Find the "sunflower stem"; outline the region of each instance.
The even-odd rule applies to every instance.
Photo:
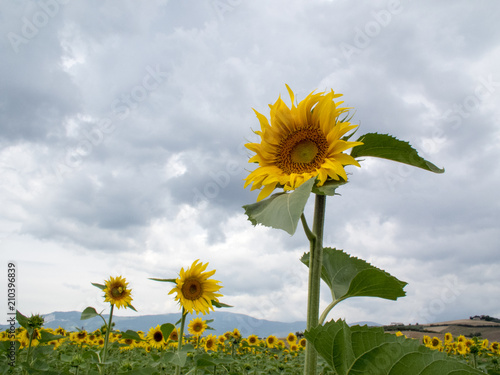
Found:
[[[323,237],[326,203],[326,195],[316,195],[313,226],[312,233],[314,237],[308,235],[310,242],[310,254],[309,269],[308,292],[307,319],[306,329],[310,330],[318,325],[319,319],[320,290],[321,274],[322,267]],[[307,342],[305,359],[304,372],[305,375],[315,375],[317,372],[317,362],[318,354],[310,342]]]
[[[310,242],[314,241],[316,238],[315,234],[311,231],[307,223],[304,213],[302,213],[300,218],[304,229],[304,231],[307,237]]]
[[[110,330],[111,330],[112,319],[114,308],[114,304],[111,304],[110,313],[109,319],[107,324],[106,327],[105,341],[104,344],[103,352],[101,364],[103,364],[105,362],[107,354],[107,350],[109,341]]]
[[[186,317],[186,312],[184,307],[182,307],[182,314],[179,332],[178,339],[178,346],[177,351],[179,355],[182,348],[182,342]],[[181,366],[177,364],[175,375],[180,375],[181,373]]]
[[[330,311],[336,306],[336,304],[340,302],[340,300],[335,300],[329,304],[322,313],[319,319],[319,323],[317,324],[321,325],[323,324]]]

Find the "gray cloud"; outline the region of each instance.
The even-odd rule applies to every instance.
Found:
[[[365,160],[360,168],[350,168],[350,183],[338,190],[342,197],[328,198],[325,246],[335,246],[362,257],[410,282],[407,302],[394,303],[393,320],[410,319],[410,312],[439,298],[446,275],[460,275],[461,296],[428,316],[437,319],[457,316],[454,312],[500,314],[500,307],[493,302],[483,304],[485,311],[472,312],[471,304],[487,298],[497,278],[490,270],[498,265],[496,257],[498,240],[497,161],[499,77],[495,63],[498,59],[497,2],[480,7],[468,2],[361,2],[354,7],[347,1],[286,2],[153,2],[139,6],[134,3],[82,3],[42,0],[16,2],[2,9],[0,81],[0,200],[3,208],[0,219],[8,224],[2,235],[17,249],[20,260],[34,256],[33,243],[78,260],[78,251],[102,259],[92,272],[129,272],[131,277],[155,277],[152,273],[174,273],[197,258],[214,263],[239,311],[249,310],[264,317],[286,319],[287,310],[300,317],[301,292],[287,299],[291,292],[284,270],[291,269],[300,277],[294,281],[298,291],[305,269],[297,259],[309,247],[300,227],[295,236],[251,226],[240,207],[255,201],[257,193],[242,188],[248,171],[256,167],[247,163],[250,154],[243,146],[260,126],[251,108],[269,116],[269,106],[280,94],[288,103],[287,82],[300,100],[313,90],[334,90],[344,94],[345,105],[352,107],[359,134],[378,131],[409,141],[424,157],[447,170],[442,176],[385,161]],[[337,314],[353,314],[353,320],[374,320],[385,315],[386,303],[361,300],[345,304]],[[255,306],[252,298],[271,301],[267,312]],[[151,301],[147,308],[162,310],[164,305]],[[421,292],[435,281],[430,297]],[[309,219],[312,214],[312,197],[305,211]],[[29,36],[29,22],[38,24]],[[61,310],[73,308],[60,302]]]

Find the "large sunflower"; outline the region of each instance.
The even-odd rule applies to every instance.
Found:
[[[332,92],[326,93],[311,93],[296,106],[294,102],[294,92],[286,85],[293,105],[290,109],[280,97],[274,105],[270,105],[270,123],[265,116],[254,110],[261,125],[261,131],[255,131],[261,138],[261,143],[249,143],[244,146],[257,154],[248,161],[258,163],[259,167],[248,175],[246,179],[245,187],[252,183],[252,190],[262,188],[257,200],[262,200],[271,194],[276,187],[282,187],[286,190],[293,190],[312,177],[318,177],[317,186],[321,186],[328,180],[347,181],[347,176],[343,166],[350,165],[360,166],[356,159],[342,152],[348,149],[363,143],[359,142],[351,142],[341,138],[358,126],[352,124],[346,119],[349,108],[339,107],[343,102],[333,100],[343,95]],[[341,115],[345,115],[343,119],[339,119]]]
[[[120,276],[115,277],[110,277],[110,280],[105,281],[105,289],[103,290],[105,294],[105,302],[109,302],[114,305],[118,308],[124,307],[128,307],[131,303],[132,299],[131,294],[131,290],[127,288],[128,284],[125,279]]]
[[[185,312],[193,313],[194,310],[197,313],[209,313],[210,309],[213,310],[212,301],[219,302],[217,297],[223,296],[218,292],[223,286],[217,284],[221,281],[208,279],[217,271],[204,272],[209,263],[203,264],[196,260],[185,272],[183,267],[180,272],[179,276],[176,280],[176,286],[168,294],[177,293],[175,298],[185,310]]]

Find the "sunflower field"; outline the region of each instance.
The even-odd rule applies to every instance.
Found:
[[[105,363],[100,363],[105,341],[105,327],[92,332],[82,330],[73,332],[60,328],[54,330],[41,328],[33,330],[31,341],[29,331],[23,327],[16,329],[15,339],[9,338],[9,331],[2,332],[0,338],[0,373],[5,374],[174,374],[179,363],[183,374],[303,374],[304,351],[306,340],[291,332],[284,340],[271,335],[262,339],[253,334],[243,338],[237,328],[219,336],[211,334],[202,336],[208,326],[196,318],[189,325],[200,334],[186,336],[182,341],[182,353],[178,354],[178,330],[170,324],[153,327],[147,332],[128,332],[112,331],[109,336],[108,356]],[[9,363],[9,349],[13,341],[15,348],[15,363]],[[323,374],[333,374],[323,362]]]
[[[174,374],[178,364],[182,364],[182,374],[302,374],[306,339],[297,337],[296,333],[291,333],[285,338],[278,338],[272,335],[262,339],[253,334],[243,338],[237,328],[220,335],[206,334],[210,320],[195,318],[189,323],[191,335],[184,337],[182,349],[185,356],[178,355],[178,330],[170,324],[153,327],[147,332],[128,332],[112,331],[109,336],[109,354],[105,364],[99,362],[105,343],[105,326],[93,332],[82,330],[71,332],[61,328],[56,329],[44,328],[35,329],[30,340],[29,330],[22,327],[16,329],[14,340],[6,330],[0,334],[0,373],[7,374]],[[445,353],[489,374],[500,374],[498,361],[500,357],[500,343],[477,338],[455,337],[447,333],[444,341],[424,335],[423,344],[430,349]],[[320,364],[320,374],[337,374],[323,360]],[[15,363],[9,363],[9,350],[13,342],[15,347]],[[167,337],[164,333],[171,330]]]

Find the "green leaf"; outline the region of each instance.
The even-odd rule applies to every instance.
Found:
[[[46,331],[42,330],[43,331],[40,331],[41,338],[39,339],[39,343],[43,343],[57,340],[66,338],[66,336],[62,335],[56,335]]]
[[[165,323],[160,326],[160,329],[163,335],[165,341],[167,341],[171,333],[175,328],[175,327],[173,324],[169,323]]]
[[[137,312],[136,308],[134,306],[129,303],[128,303],[126,307],[131,309],[136,312]]]
[[[330,196],[339,195],[335,192],[338,187],[343,185],[347,183],[347,181],[341,180],[337,181],[333,180],[328,180],[320,187],[314,185],[312,189],[312,192],[319,195],[328,195]]]
[[[340,320],[336,322],[331,321],[322,326],[318,326],[304,333],[307,340],[336,372],[339,375],[360,375],[364,374],[397,375],[403,374],[408,375],[479,375],[484,373],[438,351],[420,345],[418,340],[401,337],[391,334],[385,333],[382,327],[355,326],[350,328],[344,321]]]
[[[284,230],[291,235],[294,234],[303,211],[315,182],[315,178],[311,178],[296,189],[291,193],[277,193],[266,199],[243,207],[249,219],[253,225],[261,224],[266,226]]]
[[[103,290],[107,287],[105,285],[96,283],[91,283],[92,285],[102,290]]]
[[[92,318],[101,315],[92,307],[87,307],[82,313],[80,319],[80,320],[84,320]]]
[[[29,319],[17,310],[16,311],[16,319],[20,325],[24,328],[29,331],[28,327],[29,329],[28,323]]]
[[[322,270],[321,277],[330,288],[334,301],[340,301],[350,297],[376,297],[393,300],[405,296],[404,286],[408,283],[399,280],[388,273],[375,267],[360,258],[353,257],[341,250],[333,248],[323,248]],[[305,253],[301,260],[307,267],[309,264],[309,253]]]
[[[233,307],[233,306],[212,300],[212,302],[211,300],[213,306],[219,308],[229,308]]]
[[[162,282],[167,282],[176,283],[176,279],[165,279],[153,278],[149,278],[150,280]]]
[[[181,349],[180,351],[177,351],[167,360],[171,363],[178,366],[182,367],[185,365],[187,358],[188,353],[191,353],[195,351],[194,346],[190,344],[185,344]]]
[[[138,333],[132,330],[128,330],[124,332],[121,332],[122,338],[123,339],[131,339],[137,341],[147,341],[140,337]]]
[[[417,151],[407,142],[399,140],[391,135],[374,133],[367,133],[359,138],[357,141],[363,142],[363,145],[353,147],[351,151],[351,156],[355,158],[368,156],[382,158],[406,164],[437,173],[444,173],[444,169],[439,168],[435,165],[419,156]]]

